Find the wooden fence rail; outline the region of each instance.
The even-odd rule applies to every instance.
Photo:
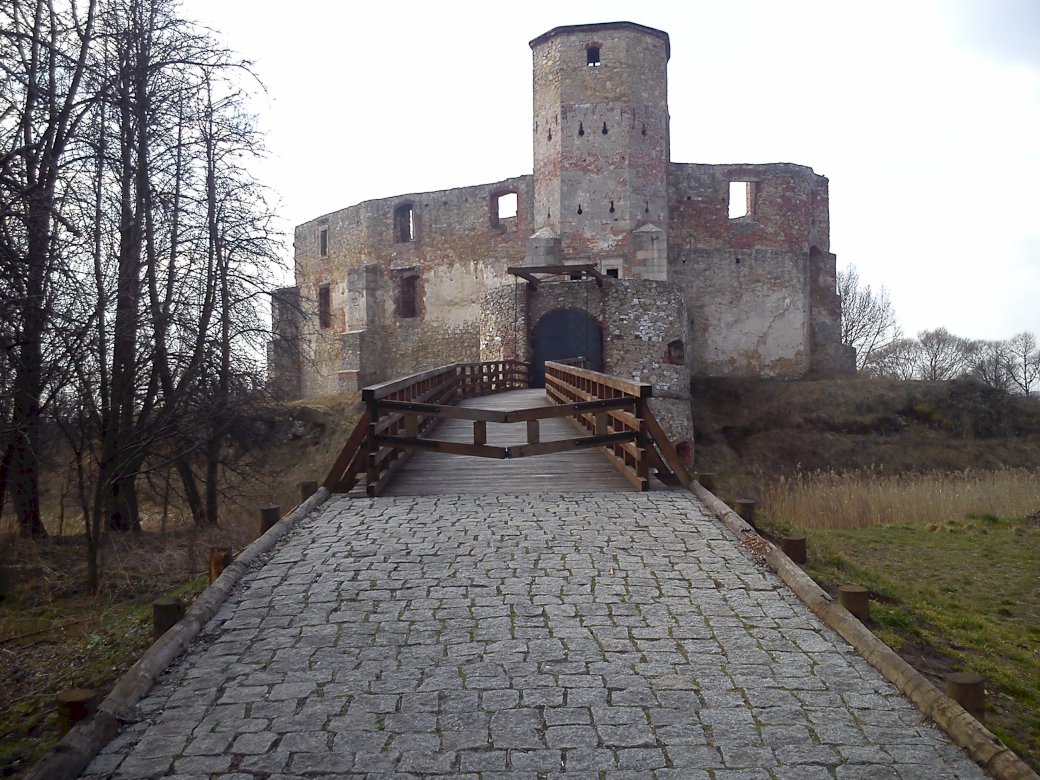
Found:
[[[652,393],[652,386],[584,369],[582,359],[545,363],[546,393],[553,405],[506,411],[452,406],[456,401],[529,386],[530,366],[517,360],[454,364],[396,379],[362,390],[367,410],[323,483],[330,491],[348,492],[364,472],[368,496],[379,495],[411,451],[423,451],[501,459],[511,459],[601,446],[611,461],[638,490],[649,490],[649,468],[657,468],[657,476],[667,483],[687,483],[685,471],[653,416],[647,402]],[[443,441],[427,436],[439,418],[470,420],[473,427],[472,442]],[[505,424],[526,423],[526,443],[506,447],[487,444],[487,423]],[[586,435],[562,440],[541,442],[539,420],[568,416]]]

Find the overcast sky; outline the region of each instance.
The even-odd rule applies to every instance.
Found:
[[[830,178],[831,244],[840,268],[853,262],[866,283],[887,287],[905,333],[943,326],[964,337],[997,339],[1026,329],[1040,335],[1040,0],[877,0],[869,4],[820,0],[641,0],[637,2],[409,2],[354,3],[332,0],[184,0],[185,14],[220,32],[222,40],[253,63],[268,92],[255,106],[271,155],[259,174],[280,196],[285,228],[368,199],[495,181],[531,172],[531,53],[527,41],[559,25],[626,20],[662,29],[670,34],[669,95],[672,161],[711,163],[799,162]]]

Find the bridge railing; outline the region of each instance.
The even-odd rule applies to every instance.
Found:
[[[648,490],[651,469],[655,469],[655,476],[666,484],[691,487],[687,469],[653,414],[649,404],[652,393],[651,385],[598,372],[571,363],[547,361],[545,365],[546,391],[552,403],[563,404],[622,399],[630,400],[630,406],[604,411],[590,411],[574,415],[574,421],[583,428],[598,435],[615,435],[620,432],[630,433],[632,437],[606,445],[604,449],[609,459],[638,490]]]
[[[334,492],[348,492],[364,472],[370,496],[379,493],[403,460],[404,450],[386,442],[395,438],[419,439],[444,415],[432,411],[450,407],[456,400],[529,387],[530,367],[528,363],[514,360],[503,360],[452,364],[409,375],[364,388],[361,393],[366,409],[323,484]],[[405,414],[420,409],[426,413]]]
[[[364,472],[367,494],[378,496],[411,451],[423,451],[503,459],[518,458],[602,446],[613,464],[640,490],[649,490],[649,469],[654,466],[663,482],[687,484],[685,470],[646,403],[652,394],[652,386],[585,369],[576,360],[545,363],[546,393],[553,405],[506,411],[452,406],[457,400],[528,387],[529,365],[516,361],[451,364],[363,389],[366,412],[327,477],[324,485],[334,492],[348,492]],[[527,423],[526,442],[505,447],[487,444],[487,423]],[[427,436],[438,420],[448,418],[472,421],[472,442],[442,441]],[[539,420],[567,416],[588,436],[541,442]]]

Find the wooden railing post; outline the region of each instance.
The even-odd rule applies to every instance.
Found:
[[[377,461],[379,446],[377,442],[377,429],[380,413],[378,400],[373,397],[366,398],[370,417],[369,432],[367,437],[368,453],[368,462],[366,472],[367,489],[371,495],[379,476],[379,465]]]

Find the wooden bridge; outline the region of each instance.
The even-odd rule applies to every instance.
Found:
[[[367,409],[323,483],[332,492],[349,492],[363,480],[368,496],[579,491],[648,490],[652,487],[689,486],[688,472],[649,407],[653,386],[586,369],[576,360],[545,363],[545,390],[529,388],[530,365],[514,360],[452,364],[365,388],[362,395]]]

